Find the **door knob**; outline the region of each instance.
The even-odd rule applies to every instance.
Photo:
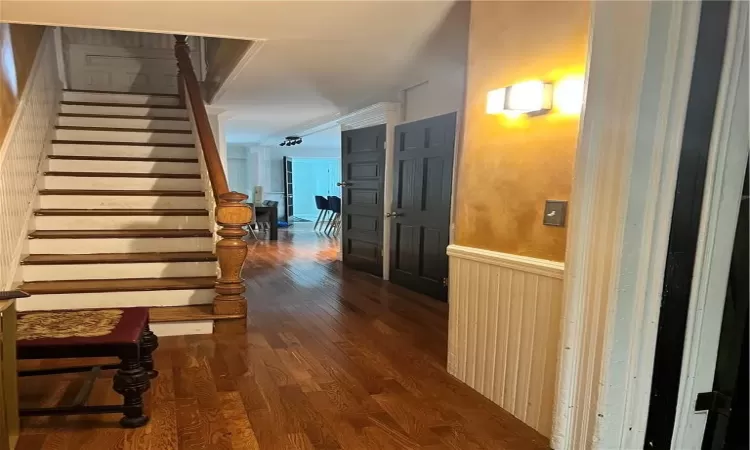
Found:
[[[398,217],[403,216],[403,213],[393,212],[389,212],[388,214],[387,212],[385,216],[389,218],[392,217]]]
[[[351,186],[352,184],[352,183],[344,181],[337,183],[337,186],[344,187]]]

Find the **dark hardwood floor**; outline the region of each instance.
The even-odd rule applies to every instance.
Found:
[[[302,225],[295,233],[281,229],[278,243],[252,242],[244,272],[248,282],[249,325],[246,335],[205,335],[162,338],[154,359],[160,372],[145,400],[152,422],[140,429],[126,430],[119,427],[117,415],[24,418],[18,449],[155,449],[492,449],[547,449],[548,440],[456,379],[445,371],[447,340],[447,305],[359,272],[342,268],[336,260],[338,241],[310,231],[310,225]],[[21,404],[49,404],[74,398],[83,378],[76,374],[21,379]],[[111,390],[111,374],[104,373],[95,383],[90,403],[119,402],[119,396]]]

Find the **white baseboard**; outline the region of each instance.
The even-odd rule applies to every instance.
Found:
[[[203,320],[201,321],[171,322],[157,323],[152,323],[149,325],[151,330],[159,337],[183,335],[209,334],[213,334],[213,320]]]

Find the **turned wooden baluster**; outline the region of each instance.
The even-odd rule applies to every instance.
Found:
[[[213,303],[213,310],[215,314],[246,314],[245,284],[241,274],[247,252],[247,245],[243,238],[247,233],[244,227],[250,223],[252,212],[246,202],[249,196],[236,192],[220,194],[219,202],[216,208],[216,221],[222,228],[216,233],[222,238],[216,245],[216,252],[219,262],[221,275],[216,283],[216,296]]]

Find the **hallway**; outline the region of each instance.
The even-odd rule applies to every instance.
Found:
[[[118,415],[24,419],[19,449],[251,449],[399,449],[403,448],[456,449],[543,449],[548,440],[445,372],[447,340],[447,305],[355,271],[343,269],[336,260],[338,241],[307,230],[303,225],[295,232],[280,230],[279,242],[251,241],[244,272],[248,282],[248,330],[246,335],[206,335],[163,338],[155,356],[159,374],[145,400],[152,421],[144,428],[126,431],[117,425]],[[71,401],[83,379],[76,375],[22,379],[21,403]],[[96,380],[90,403],[119,400],[110,387],[110,373]]]

